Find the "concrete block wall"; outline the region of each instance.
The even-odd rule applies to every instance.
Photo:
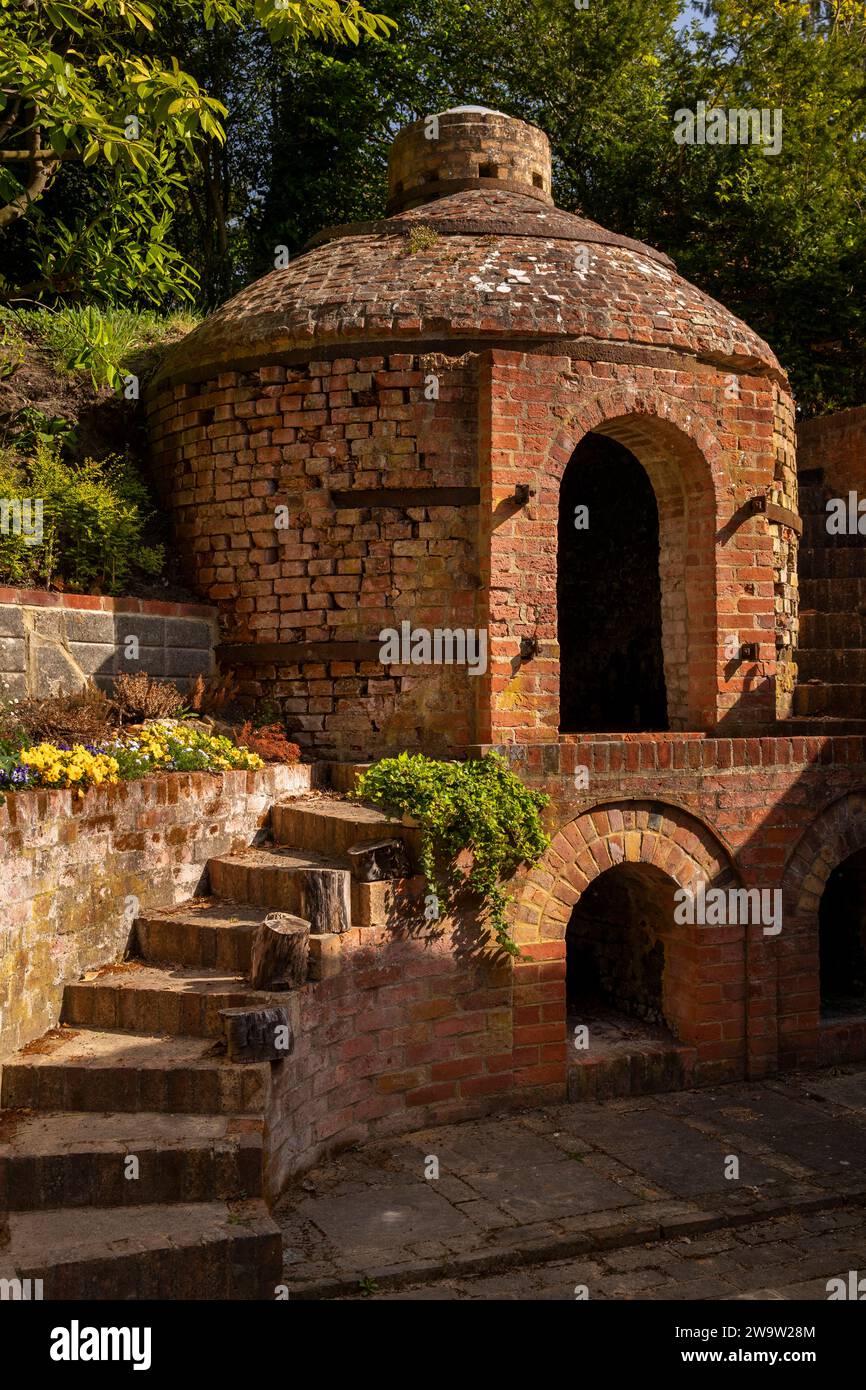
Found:
[[[213,673],[218,630],[216,609],[204,605],[0,588],[0,695],[15,699],[76,692],[92,678],[99,687],[109,689],[114,674],[144,670],[153,677],[168,678],[185,690],[189,677]]]

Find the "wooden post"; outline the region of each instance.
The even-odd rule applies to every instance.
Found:
[[[293,1050],[294,1040],[286,1010],[276,1007],[257,1009],[239,1007],[219,1011],[224,1027],[229,1061],[246,1062],[277,1061],[288,1057]]]
[[[351,906],[350,873],[343,869],[320,869],[306,868],[300,871],[303,890],[303,913],[309,922],[311,931],[316,934],[333,933],[342,934],[351,927]]]
[[[251,953],[250,981],[254,989],[292,989],[306,982],[309,950],[310,923],[286,913],[269,913],[254,935]]]
[[[408,855],[403,841],[397,838],[391,838],[372,843],[361,843],[350,846],[347,852],[351,864],[353,877],[362,882],[374,882],[408,877],[411,872]]]

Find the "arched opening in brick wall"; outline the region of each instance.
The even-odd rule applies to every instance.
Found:
[[[719,445],[677,402],[649,400],[636,393],[612,393],[581,412],[582,429],[563,430],[552,442],[547,486],[543,490],[541,516],[555,518],[560,538],[570,508],[579,503],[581,459],[604,458],[608,472],[597,466],[599,497],[609,496],[608,519],[626,537],[617,548],[606,535],[592,536],[593,520],[590,513],[589,531],[575,532],[567,549],[558,544],[561,564],[573,563],[574,543],[589,538],[609,571],[597,577],[596,593],[610,634],[620,613],[629,632],[623,669],[630,670],[632,686],[643,687],[643,702],[631,698],[632,729],[709,730],[717,725],[720,666],[717,582],[716,485]],[[556,628],[560,667],[566,662],[562,696],[572,704],[558,717],[561,732],[620,731],[610,712],[609,689],[626,683],[604,667],[610,653],[586,651],[595,666],[594,678],[609,712],[598,726],[584,721],[591,718],[586,697],[577,716],[574,711],[574,675],[568,675],[574,634],[588,620],[586,611],[568,609],[569,576],[557,576]],[[638,629],[634,615],[642,604],[644,624]],[[595,638],[597,645],[605,635],[603,625]],[[629,668],[628,640],[632,641],[632,664]],[[611,446],[604,456],[602,440]]]
[[[821,812],[802,837],[788,860],[783,885],[785,905],[784,927],[778,940],[779,962],[779,1066],[786,1067],[862,1060],[866,1055],[866,992],[860,994],[866,941],[866,791],[856,790],[836,800]]]
[[[669,875],[651,864],[622,863],[594,878],[574,907],[566,930],[566,983],[568,1015],[573,1024],[594,1018],[603,1026],[615,1027],[620,1015],[678,1036],[688,1005],[687,927],[675,923],[677,885]]]
[[[668,729],[662,632],[659,513],[653,488],[645,470],[633,454],[616,440],[591,432],[578,443],[561,483],[557,551],[557,622],[560,653],[560,728],[562,732],[661,730]]]
[[[821,1017],[823,1021],[866,1013],[866,847],[849,856],[830,873],[821,898],[818,915],[819,928],[820,996]]]
[[[568,1006],[567,1084],[574,1099],[602,1095],[592,1073],[625,1072],[633,1090],[663,1089],[686,1083],[697,1067],[703,1080],[728,1079],[744,1074],[746,1054],[746,940],[744,927],[735,922],[713,925],[673,917],[677,891],[740,887],[729,852],[702,821],[678,807],[658,802],[621,800],[584,811],[559,829],[540,864],[528,874],[516,911],[516,937],[529,952],[539,951],[549,970],[562,968],[562,993]],[[596,1000],[595,1024],[603,1009],[630,1008],[635,1025],[629,1030],[599,1028],[579,1017],[581,992]],[[538,1006],[536,967],[515,965],[515,1010]],[[588,1042],[574,1033],[583,1021],[589,1030]]]

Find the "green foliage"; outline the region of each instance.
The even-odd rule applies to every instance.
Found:
[[[388,148],[397,126],[460,101],[491,106],[540,125],[552,140],[555,200],[615,231],[658,245],[674,258],[681,273],[737,313],[766,338],[790,373],[802,412],[809,414],[866,402],[866,138],[866,6],[860,0],[818,5],[791,0],[714,0],[691,7],[687,25],[683,0],[593,0],[579,12],[571,0],[385,0],[399,27],[391,43],[327,50],[310,44],[288,58],[276,95],[268,194],[250,225],[259,246],[258,270],[266,270],[273,245],[283,242],[294,252],[322,225],[382,216]],[[710,106],[783,109],[783,148],[776,158],[746,146],[679,146],[673,139],[674,113],[702,99]]]
[[[56,309],[43,308],[18,311],[7,316],[15,323],[16,330],[46,349],[56,367],[65,372],[87,371],[95,389],[108,385],[117,390],[122,380],[123,371],[134,355],[161,342],[182,336],[195,326],[198,317],[189,312],[177,312],[167,315],[110,306],[81,305],[69,304]],[[16,439],[23,448],[21,425],[27,423],[23,411],[16,421]],[[44,428],[36,432],[36,438],[45,434]],[[49,433],[63,433],[61,428]]]
[[[80,590],[99,589],[118,594],[132,575],[159,575],[164,563],[163,547],[144,544],[145,528],[152,513],[147,488],[130,463],[115,456],[99,461],[88,459],[79,464],[65,462],[58,444],[40,440],[31,461],[24,465],[0,457],[0,499],[8,508],[18,501],[32,525],[20,527],[17,534],[7,518],[4,534],[0,534],[0,580],[19,585],[62,580],[64,585]],[[34,544],[27,538],[36,536],[33,521],[37,499],[42,501],[41,537]]]
[[[58,444],[64,447],[73,447],[76,437],[76,428],[68,419],[58,416],[48,417],[35,406],[28,406],[15,414],[12,424],[7,433],[17,453],[25,456],[34,453],[40,444]]]
[[[84,291],[109,298],[140,296],[155,302],[170,294],[190,297],[197,281],[169,236],[174,213],[186,187],[182,163],[224,144],[227,107],[178,62],[177,27],[193,35],[246,29],[294,49],[304,37],[358,43],[362,35],[384,37],[391,22],[367,11],[355,0],[172,0],[171,4],[137,0],[0,0],[0,232],[22,219],[35,220],[23,259],[34,267],[34,279],[25,286],[8,281],[6,297],[49,291],[56,296]],[[74,218],[59,206],[50,219],[32,215],[56,178],[69,187]],[[71,165],[80,177],[65,177]]]
[[[511,956],[520,954],[508,931],[507,909],[511,899],[502,886],[521,864],[535,864],[550,844],[539,815],[549,799],[542,793],[526,788],[497,753],[463,763],[435,760],[418,753],[380,761],[359,777],[356,797],[372,801],[392,814],[409,815],[421,825],[421,869],[444,914],[460,889],[467,889],[481,897],[483,918],[499,946]],[[456,861],[461,851],[468,851],[472,863],[464,869]]]
[[[8,311],[0,311],[0,379],[12,374],[24,359],[26,348],[26,340],[16,315]]]

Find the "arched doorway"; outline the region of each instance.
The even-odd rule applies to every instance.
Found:
[[[585,1017],[620,1014],[675,1035],[679,1030],[683,982],[681,958],[686,928],[675,926],[676,883],[655,865],[625,862],[607,870],[591,882],[574,907],[566,931],[566,990],[569,1015]]]
[[[860,1017],[866,1014],[866,848],[862,848],[843,860],[829,875],[820,901],[819,914],[820,1006],[822,1021],[830,1021],[852,1015]]]
[[[563,477],[560,493],[557,558],[557,622],[560,653],[560,728],[562,732],[665,730],[669,727],[662,641],[659,511],[652,483],[637,458],[616,439],[590,432],[577,445]]]

